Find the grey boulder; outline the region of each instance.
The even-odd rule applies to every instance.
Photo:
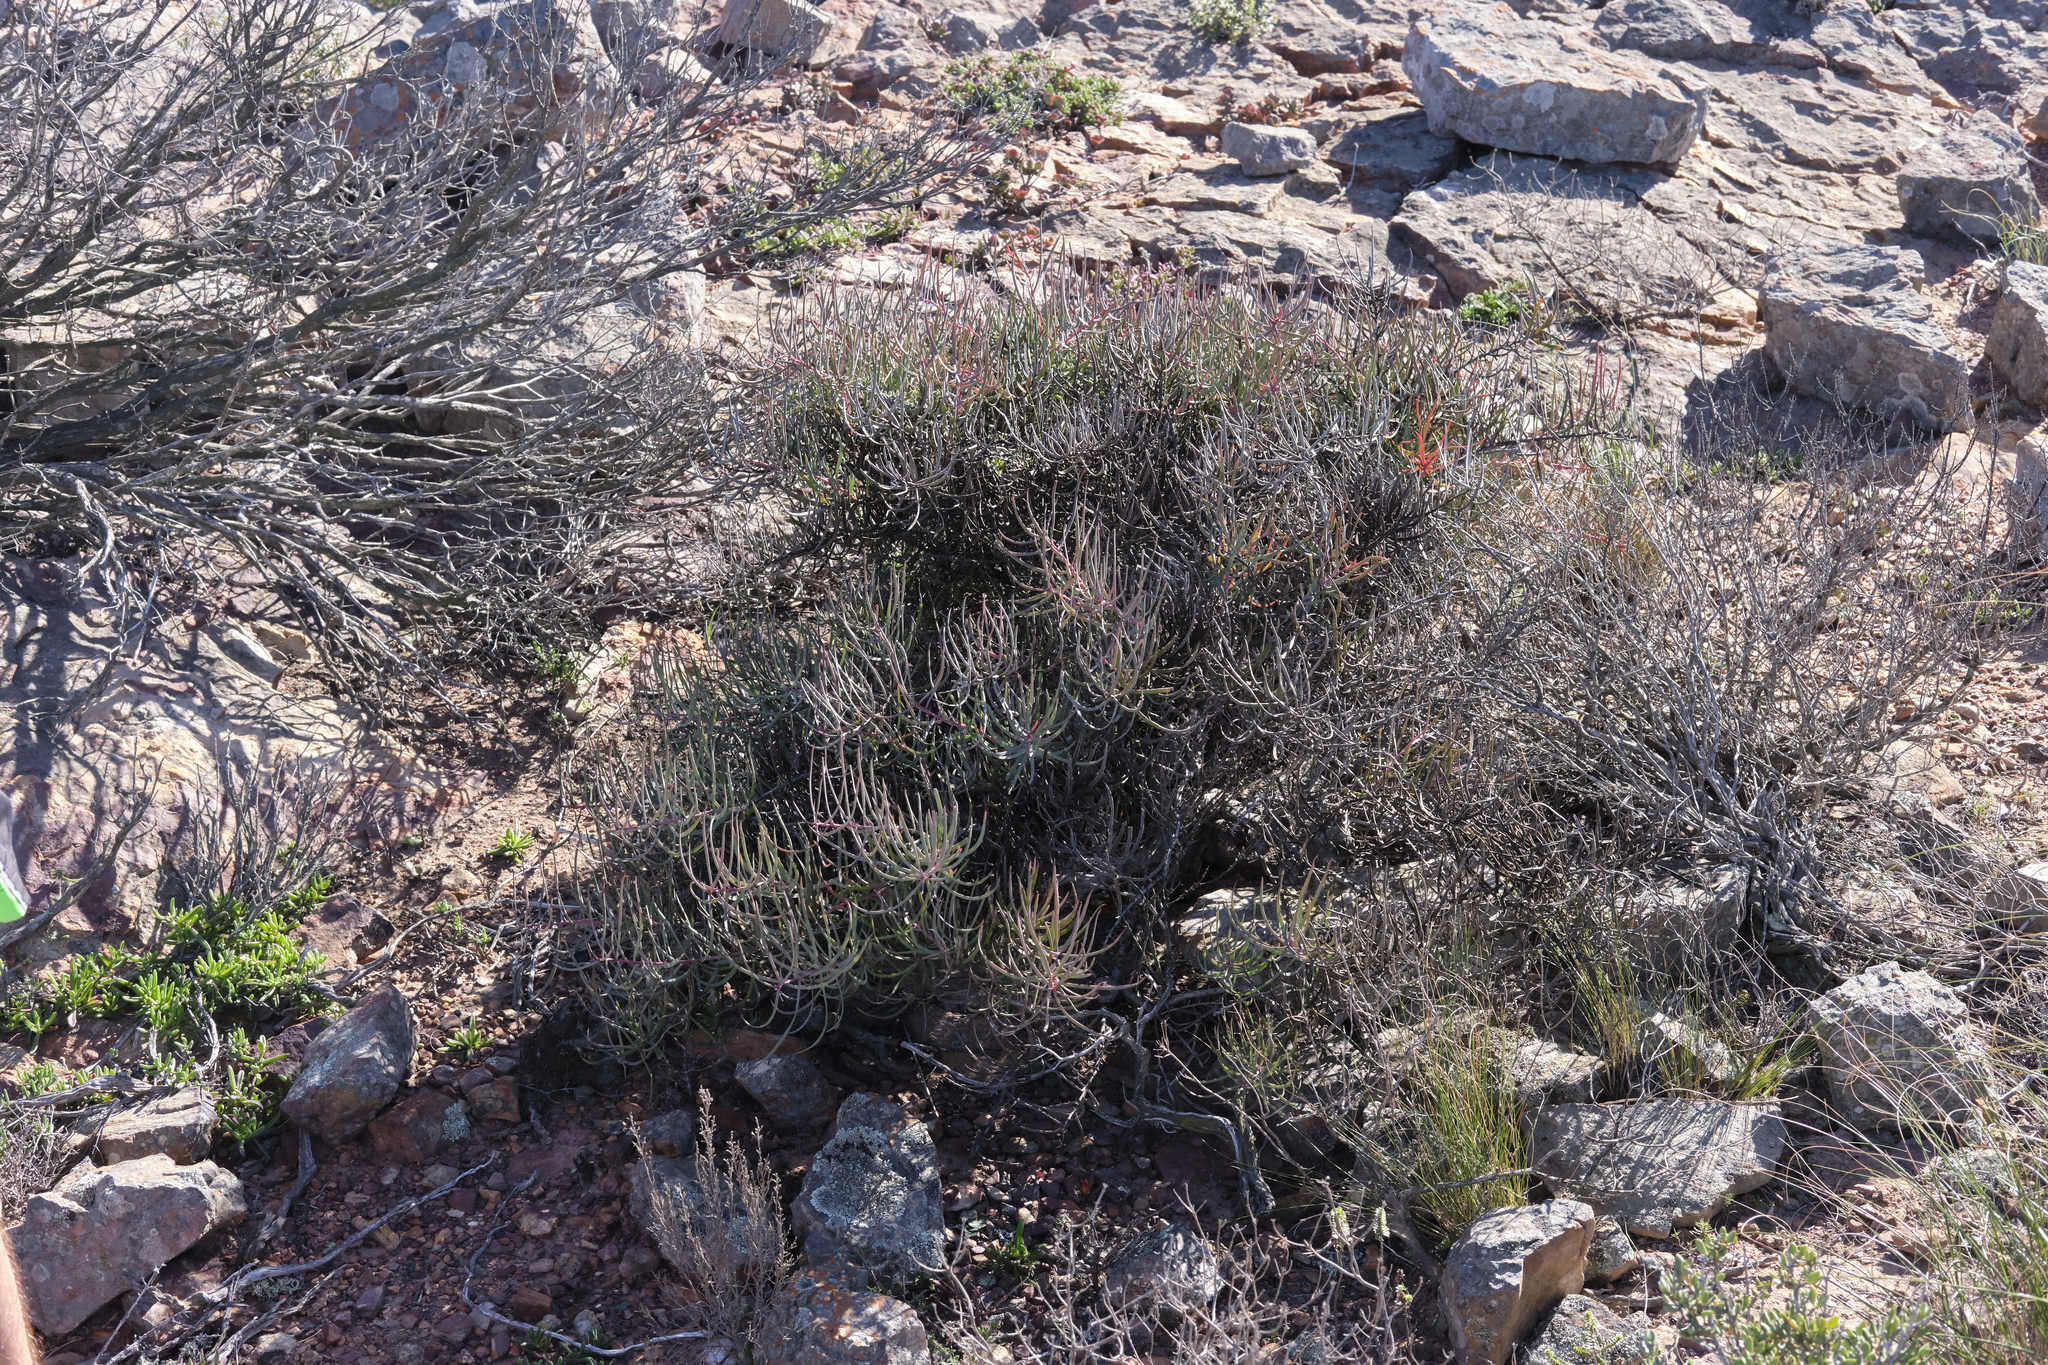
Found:
[[[216,1230],[241,1220],[248,1210],[243,1185],[233,1174],[210,1162],[182,1166],[161,1154],[104,1167],[79,1166],[52,1190],[28,1200],[22,1219],[8,1231],[35,1327],[47,1337],[68,1334],[110,1301],[137,1288],[141,1281]]]
[[[738,1064],[734,1073],[739,1084],[762,1109],[776,1128],[805,1128],[830,1119],[837,1096],[814,1062],[798,1054],[777,1054]]]
[[[1994,373],[2020,401],[2039,408],[2048,401],[2048,267],[2017,261],[2007,264],[2005,286],[1993,313],[1986,345],[1986,359]]]
[[[1953,233],[1980,243],[1997,243],[2009,223],[2033,228],[2041,209],[2032,185],[2029,160],[2023,138],[1993,114],[1979,111],[1950,123],[1939,136],[1921,146],[1897,173],[1896,187],[1907,230],[1929,236]]]
[[[1830,1098],[1844,1117],[1859,1128],[1908,1127],[1922,1123],[1967,1123],[1979,1113],[1989,1091],[1988,1053],[1956,991],[1926,973],[1886,961],[1866,971],[1810,1002],[1807,1017],[1818,1039]]]
[[[395,987],[385,987],[365,998],[310,1043],[281,1108],[287,1118],[310,1133],[333,1143],[359,1135],[395,1095],[408,1074],[415,1045],[415,1026],[406,999]]]
[[[1184,1309],[1203,1306],[1213,1301],[1222,1289],[1222,1276],[1214,1252],[1199,1234],[1179,1224],[1168,1224],[1137,1237],[1117,1255],[1104,1272],[1102,1295],[1105,1305],[1113,1310],[1149,1309],[1169,1319]]]
[[[1816,398],[1911,421],[1937,431],[1965,430],[1973,424],[1967,367],[1935,320],[1931,307],[1915,286],[1924,273],[1923,257],[1908,249],[1845,243],[1784,253],[1768,267],[1760,297],[1766,357],[1796,390]]]
[[[1713,1100],[1659,1099],[1604,1105],[1559,1105],[1539,1115],[1532,1135],[1533,1165],[1553,1191],[1586,1201],[1636,1235],[1667,1239],[1675,1229],[1695,1226],[1722,1210],[1734,1197],[1759,1189],[1771,1180],[1787,1148],[1787,1130],[1779,1104],[1737,1104]]]
[[[810,1165],[793,1208],[793,1226],[812,1265],[840,1262],[871,1272],[886,1286],[911,1285],[938,1272],[945,1264],[942,1194],[935,1145],[925,1125],[912,1119],[900,1105],[873,1094],[861,1093],[850,1096],[840,1108],[833,1133]]]
[[[1317,160],[1317,142],[1312,134],[1300,128],[1231,122],[1225,124],[1221,132],[1220,147],[1223,154],[1236,159],[1245,175],[1255,177],[1279,176],[1309,166]]]
[[[1543,1203],[1495,1210],[1479,1217],[1456,1242],[1445,1260],[1440,1283],[1441,1296],[1458,1365],[1504,1365],[1517,1343],[1555,1303],[1583,1288],[1585,1259],[1595,1220],[1594,1210],[1577,1200],[1555,1200]]]
[[[1705,96],[1685,87],[1654,62],[1634,53],[1610,51],[1559,25],[1522,19],[1505,5],[1473,6],[1413,21],[1405,48],[1402,67],[1429,117],[1431,130],[1487,146],[1556,158],[1601,163],[1676,164],[1690,148],[1704,125]]]

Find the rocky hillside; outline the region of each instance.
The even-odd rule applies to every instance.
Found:
[[[2048,224],[2048,11],[2014,0],[1052,1],[963,9],[850,0],[507,0],[0,0],[0,778],[0,1052],[0,1206],[51,1365],[136,1361],[1196,1362],[2020,1362],[2048,1354],[2048,1055],[2048,558]]]

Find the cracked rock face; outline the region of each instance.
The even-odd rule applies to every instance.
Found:
[[[1787,1148],[1787,1131],[1779,1104],[1738,1104],[1712,1100],[1673,1099],[1601,1105],[1560,1105],[1539,1114],[1533,1133],[1534,1164],[1552,1190],[1583,1200],[1636,1235],[1666,1238],[1676,1229],[1695,1226],[1713,1216],[1739,1195],[1761,1188],[1771,1180]]]
[[[793,1209],[793,1221],[810,1263],[844,1262],[873,1273],[886,1285],[910,1285],[936,1272],[945,1262],[942,1194],[935,1146],[926,1125],[912,1119],[901,1106],[870,1093],[852,1095],[839,1109],[833,1134],[813,1160]]]
[[[1633,53],[1612,51],[1556,25],[1521,19],[1504,5],[1467,7],[1415,21],[1407,41],[1402,66],[1429,116],[1431,130],[1504,150],[1595,163],[1675,164],[1687,153],[1703,127],[1705,96],[1680,84],[1660,64]]]

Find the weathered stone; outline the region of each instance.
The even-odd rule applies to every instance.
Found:
[[[1186,1309],[1208,1305],[1222,1290],[1222,1275],[1212,1248],[1196,1231],[1172,1222],[1139,1236],[1117,1254],[1103,1273],[1102,1295],[1105,1306],[1113,1310],[1148,1311],[1169,1320]]]
[[[1627,1232],[1616,1219],[1608,1216],[1597,1219],[1587,1255],[1585,1281],[1588,1286],[1599,1287],[1608,1285],[1641,1268],[1644,1260]]]
[[[698,1257],[688,1249],[694,1243],[709,1250],[710,1259],[745,1275],[771,1271],[776,1247],[755,1237],[748,1214],[732,1200],[711,1197],[699,1183],[694,1161],[675,1157],[648,1157],[633,1164],[629,1171],[628,1211],[673,1266],[688,1271]]]
[[[281,1107],[285,1117],[316,1136],[334,1143],[357,1135],[392,1099],[408,1075],[416,1039],[409,1003],[395,987],[385,987],[365,998],[307,1046],[303,1060]]]
[[[199,1162],[209,1154],[217,1113],[212,1097],[201,1087],[191,1086],[137,1105],[123,1107],[106,1114],[89,1114],[74,1124],[74,1129],[91,1143],[95,1159],[104,1165],[164,1154],[180,1165]]]
[[[813,1265],[839,1259],[873,1273],[886,1285],[910,1285],[937,1272],[945,1263],[942,1197],[935,1146],[925,1125],[910,1118],[901,1106],[875,1095],[860,1092],[848,1098],[839,1110],[833,1134],[813,1159],[793,1208],[793,1225]]]
[[[1705,869],[1689,880],[1660,882],[1629,898],[1621,913],[1624,929],[1652,961],[1671,967],[1696,966],[1736,948],[1745,912],[1749,876],[1742,866],[1729,864]]]
[[[52,1190],[28,1200],[22,1218],[8,1233],[35,1327],[48,1338],[69,1334],[100,1308],[128,1291],[207,1235],[244,1217],[247,1207],[243,1186],[235,1176],[209,1161],[183,1166],[160,1154],[104,1167],[79,1166]]]
[[[694,1109],[680,1108],[652,1116],[641,1123],[638,1136],[643,1150],[653,1156],[679,1157],[691,1155],[695,1147],[697,1120]]]
[[[1033,46],[1041,37],[1037,24],[1029,18],[1018,16],[1007,17],[990,11],[949,9],[942,14],[939,21],[945,33],[947,50],[956,53],[969,53],[994,48],[1014,50]]]
[[[1526,1365],[1649,1365],[1659,1357],[1656,1336],[1646,1325],[1626,1322],[1605,1305],[1580,1293],[1565,1297],[1525,1347],[1522,1358]]]
[[[1931,236],[1950,231],[1977,242],[1996,243],[2009,226],[2034,227],[2040,207],[2032,185],[2028,153],[2020,135],[1995,115],[1980,111],[1951,122],[1940,136],[1922,145],[1900,170],[1895,181],[1907,230]]]
[[[383,1160],[399,1164],[418,1164],[428,1161],[449,1145],[468,1139],[472,1129],[464,1102],[441,1091],[423,1090],[408,1097],[371,1122],[369,1128],[372,1150]]]
[[[1545,159],[1497,155],[1406,197],[1391,225],[1392,235],[1440,275],[1456,299],[1518,281],[1531,283],[1542,296],[1561,296],[1565,305],[1620,320],[1695,317],[1712,295],[1715,266],[1699,249],[1642,205],[1641,196],[1660,181],[1649,173],[1612,170],[1573,172]]]
[[[1446,1258],[1440,1280],[1442,1302],[1458,1365],[1505,1365],[1519,1339],[1556,1303],[1583,1287],[1585,1258],[1595,1219],[1594,1209],[1575,1200],[1555,1200],[1534,1205],[1499,1209],[1481,1215],[1454,1244]]]
[[[2022,933],[2038,933],[2048,929],[2048,861],[2016,867],[1992,884],[1986,893],[1985,905],[1988,921],[2001,927]]]
[[[1309,132],[1300,128],[1229,122],[1223,127],[1219,144],[1223,155],[1234,158],[1245,175],[1255,177],[1279,176],[1312,164],[1317,154],[1316,140]]]
[[[1673,165],[1683,157],[1701,131],[1705,97],[1681,85],[1653,63],[1631,53],[1609,51],[1560,26],[1517,18],[1507,6],[1467,7],[1414,21],[1402,64],[1435,132],[1506,150],[1597,163],[1616,162]]]
[[[1979,1116],[1989,1090],[1988,1057],[1982,1040],[1957,992],[1928,974],[1888,962],[1877,965],[1809,1002],[1809,1020],[1817,1035],[1830,1098],[1843,1117],[1862,1129],[1931,1123],[1966,1123]]]
[[[805,62],[821,49],[832,29],[831,17],[807,0],[727,0],[715,40],[725,46],[744,49],[773,58]]]
[[[1986,358],[1992,370],[2019,401],[2038,408],[2048,404],[2048,267],[2017,261],[2007,263],[2004,288],[1995,307],[1986,344]]]
[[[1964,430],[1973,425],[1967,367],[1933,317],[1932,308],[1916,287],[1926,268],[1917,251],[1848,243],[1787,252],[1773,261],[1760,294],[1766,356],[1794,388],[1811,396],[1908,420],[1939,431]]]
[[[779,1054],[739,1064],[734,1071],[738,1083],[762,1109],[774,1127],[786,1129],[806,1128],[823,1122],[832,1116],[838,1097],[815,1063],[800,1054]]]
[[[1768,1184],[1786,1150],[1787,1134],[1779,1104],[1741,1105],[1716,1100],[1640,1100],[1612,1105],[1569,1105],[1553,1107],[1538,1116],[1533,1135],[1534,1166],[1554,1191],[1583,1200],[1615,1218],[1633,1235],[1668,1238],[1674,1229],[1695,1226],[1721,1210],[1734,1198]]]
[[[1364,182],[1405,190],[1431,184],[1451,173],[1465,158],[1465,149],[1458,139],[1431,131],[1427,115],[1411,109],[1373,115],[1337,135],[1325,153],[1325,160],[1344,174],[1348,182]]]
[[[784,1291],[785,1301],[774,1315],[778,1328],[760,1347],[760,1365],[923,1365],[930,1360],[928,1334],[913,1306],[885,1295],[850,1288],[838,1278],[813,1268],[800,1272]]]

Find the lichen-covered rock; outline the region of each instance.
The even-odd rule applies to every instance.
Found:
[[[211,1233],[244,1217],[248,1206],[242,1184],[233,1174],[210,1162],[182,1166],[161,1154],[101,1167],[81,1165],[50,1191],[28,1200],[22,1219],[8,1231],[34,1326],[48,1338],[70,1333],[106,1303],[135,1289],[148,1276]]]
[[[1578,1293],[1565,1297],[1525,1347],[1522,1358],[1526,1365],[1649,1365],[1658,1358],[1655,1333],[1639,1322],[1630,1324],[1599,1301]]]
[[[1911,1126],[1918,1123],[1967,1123],[1979,1115],[1989,1090],[1988,1053],[1957,992],[1928,974],[1889,962],[1876,965],[1809,1003],[1809,1019],[1819,1041],[1829,1096],[1842,1116],[1860,1128]]]
[[[1978,111],[1950,123],[1937,138],[1922,145],[1897,173],[1896,186],[1907,230],[1925,235],[1954,233],[1978,242],[1996,243],[2009,225],[2033,227],[2041,210],[2032,184],[2029,159],[2023,138],[1993,113]]]
[[[785,1291],[785,1302],[774,1316],[777,1327],[760,1346],[760,1365],[926,1365],[930,1358],[928,1333],[912,1306],[889,1296],[850,1288],[832,1275],[812,1269],[799,1273]]]
[[[1610,51],[1559,25],[1521,19],[1505,5],[1470,5],[1414,20],[1402,65],[1436,132],[1505,150],[1594,163],[1676,164],[1691,147],[1703,126],[1705,98],[1681,85],[1659,65],[1633,53]]]
[[[334,1143],[355,1136],[393,1099],[409,1071],[415,1044],[414,1022],[406,998],[394,987],[385,987],[365,998],[310,1043],[282,1106],[283,1115],[315,1136]]]
[[[1439,1286],[1458,1365],[1504,1365],[1519,1340],[1554,1304],[1583,1287],[1586,1254],[1595,1221],[1594,1210],[1575,1200],[1554,1200],[1539,1204],[1494,1210],[1479,1217],[1455,1243],[1445,1261]]]
[[[1795,389],[1821,399],[1908,420],[1938,431],[1965,430],[1973,424],[1967,366],[1955,351],[1917,287],[1925,268],[1922,257],[1912,250],[1852,243],[1817,246],[1783,254],[1768,269],[1760,296],[1766,356]]]
[[[832,17],[806,0],[727,0],[716,35],[717,43],[774,58],[806,62],[823,47],[832,29]]]
[[[1779,1104],[1736,1104],[1713,1100],[1667,1099],[1600,1105],[1559,1105],[1539,1115],[1532,1134],[1533,1165],[1553,1191],[1583,1200],[1636,1235],[1666,1238],[1676,1229],[1695,1226],[1722,1210],[1734,1197],[1760,1188],[1772,1179],[1787,1149],[1787,1129]]]
[[[927,1128],[894,1102],[872,1094],[858,1092],[840,1106],[833,1133],[812,1162],[793,1207],[793,1224],[811,1264],[840,1261],[870,1272],[886,1285],[911,1285],[941,1270],[945,1261],[942,1195],[935,1145]]]

